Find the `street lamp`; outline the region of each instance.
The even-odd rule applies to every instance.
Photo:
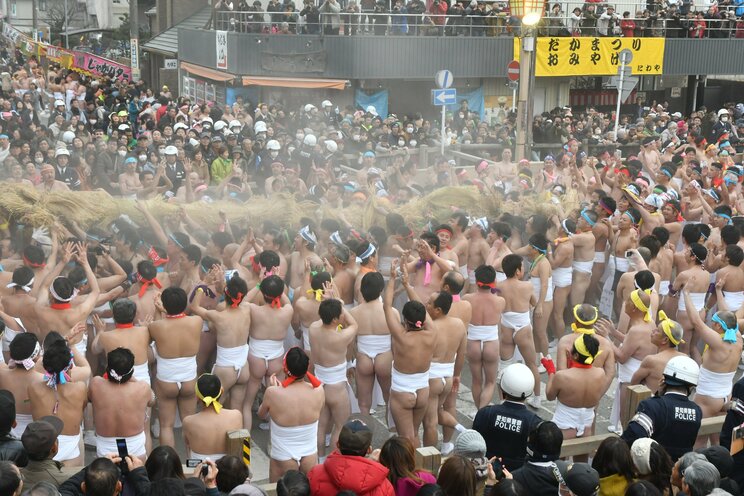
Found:
[[[519,95],[517,110],[516,143],[516,148],[515,152],[517,160],[530,159],[530,143],[532,112],[532,100],[529,94],[534,80],[534,55],[536,40],[534,26],[538,24],[543,15],[545,5],[544,0],[511,0],[509,4],[511,15],[521,19],[522,26],[521,33]]]

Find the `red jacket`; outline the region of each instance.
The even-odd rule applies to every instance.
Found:
[[[334,496],[342,490],[352,490],[359,496],[395,496],[394,488],[387,478],[389,470],[379,463],[364,457],[343,455],[338,452],[333,452],[324,463],[313,467],[308,474],[311,490],[311,496]]]

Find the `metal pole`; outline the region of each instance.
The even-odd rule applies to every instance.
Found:
[[[513,113],[516,109],[517,101],[517,89],[518,85],[516,82],[512,82],[512,101],[511,110]]]
[[[621,68],[622,69],[619,76],[619,84],[617,90],[618,93],[617,98],[616,113],[615,117],[614,136],[614,141],[617,142],[618,136],[618,131],[620,119],[620,110],[623,90],[625,69],[626,66],[624,62],[625,60],[623,57]]]
[[[444,156],[445,138],[445,128],[446,110],[446,106],[442,104],[441,126],[441,134],[440,138],[441,144],[440,151],[442,156]]]
[[[132,81],[140,81],[141,75],[139,59],[138,30],[138,0],[129,0],[130,41],[130,57],[132,73]]]
[[[532,29],[523,28],[523,36],[521,40],[519,91],[519,99],[517,104],[516,147],[515,153],[517,161],[527,157],[527,130],[530,125],[531,117],[528,115],[529,111],[529,96],[530,76],[533,54],[535,46],[535,40]]]
[[[64,21],[65,43],[65,48],[69,49],[69,45],[68,24],[68,0],[65,0],[64,5]]]
[[[33,36],[33,40],[38,41],[38,33],[37,10],[37,0],[32,0],[32,18]]]

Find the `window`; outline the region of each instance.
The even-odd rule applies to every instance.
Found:
[[[17,7],[16,0],[11,0],[10,11],[10,16],[14,18],[17,17]]]
[[[182,81],[182,95],[186,96],[196,103],[202,103],[207,101],[218,102],[225,102],[225,89],[223,85],[217,85],[203,80],[195,79],[185,75]]]
[[[37,4],[39,12],[40,11],[46,11],[47,9],[47,0],[38,0]]]

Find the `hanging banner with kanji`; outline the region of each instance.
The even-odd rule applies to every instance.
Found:
[[[618,52],[626,48],[632,51],[633,56],[630,68],[634,76],[662,74],[665,43],[665,38],[579,37],[539,37],[536,44],[535,76],[611,76],[617,74],[619,62]],[[515,60],[519,58],[519,40],[515,37]]]

